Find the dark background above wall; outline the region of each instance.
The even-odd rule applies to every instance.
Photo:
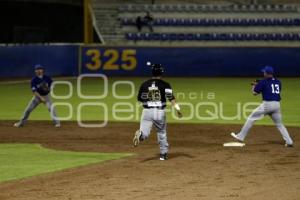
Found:
[[[73,3],[69,2],[65,4],[61,3],[54,3],[32,2],[24,1],[20,2],[16,1],[0,1],[0,43],[55,43],[64,42],[68,43],[81,42],[83,41],[83,12],[82,5],[78,2]]]

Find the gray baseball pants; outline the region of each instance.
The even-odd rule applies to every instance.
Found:
[[[142,133],[141,137],[143,141],[144,140],[148,138],[150,134],[153,125],[154,125],[157,131],[157,137],[160,148],[160,153],[163,154],[168,153],[168,149],[169,145],[167,141],[166,122],[166,115],[165,110],[158,109],[154,108],[150,109],[143,109],[142,115],[141,117],[140,130]]]
[[[29,117],[31,112],[42,102],[40,98],[36,96],[33,96],[33,97],[26,108],[22,118],[21,117],[20,124],[24,125],[27,121]],[[51,111],[52,103],[52,102],[49,96],[50,95],[43,96],[45,99],[46,100],[45,105],[47,106],[48,110],[50,113],[52,119],[55,124],[60,124],[59,120],[57,118],[56,112],[54,108]]]
[[[237,136],[239,139],[243,141],[246,137],[250,129],[253,125],[255,121],[262,119],[265,115],[269,115],[273,121],[280,132],[283,138],[287,144],[293,144],[293,142],[286,128],[283,124],[282,122],[282,118],[280,106],[280,102],[276,101],[264,101],[260,106],[256,108],[248,118],[246,122],[240,132]]]

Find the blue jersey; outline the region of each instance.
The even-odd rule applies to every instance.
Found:
[[[259,94],[261,93],[264,101],[280,101],[281,99],[280,92],[281,94],[281,83],[278,79],[274,78],[268,78],[263,80],[262,80],[255,86],[254,91],[255,92]]]
[[[52,80],[49,76],[43,75],[43,77],[42,78],[35,76],[31,81],[31,88],[33,92],[37,92],[41,95],[44,96],[49,94],[51,85],[53,81]]]

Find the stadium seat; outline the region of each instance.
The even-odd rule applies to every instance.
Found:
[[[225,27],[227,26],[237,30],[243,27],[269,27],[267,33],[256,33],[256,29],[254,29],[254,33],[249,32],[237,33],[219,33],[220,31],[216,32],[200,33],[186,33],[188,29],[187,29],[182,33],[182,29],[178,29],[178,32],[174,31],[178,28],[170,28],[170,33],[159,33],[160,30],[166,31],[162,29],[156,29],[159,32],[152,33],[126,33],[124,37],[128,40],[139,40],[172,41],[244,41],[300,41],[300,33],[277,33],[279,29],[272,33],[270,27],[279,26],[289,28],[293,26],[300,26],[300,18],[294,17],[283,17],[279,18],[274,15],[274,18],[263,18],[251,17],[251,13],[254,17],[257,12],[269,13],[274,12],[293,12],[297,11],[298,7],[294,5],[288,5],[250,4],[252,5],[230,4],[225,5],[219,4],[131,4],[119,6],[119,12],[140,12],[149,11],[154,13],[156,12],[181,13],[180,15],[185,15],[182,13],[187,13],[185,17],[179,17],[175,14],[168,15],[173,17],[167,17],[155,18],[153,22],[154,26],[167,27],[200,27],[204,29],[212,27]],[[228,14],[229,17],[217,18],[199,18],[189,17],[191,12],[217,12],[230,13],[237,12],[238,16],[241,13],[250,13],[248,18],[241,17],[241,18],[232,17],[232,15]],[[123,26],[135,26],[136,19],[126,17],[121,19],[119,23]]]
[[[154,26],[300,26],[300,19],[298,18],[290,18],[268,19],[262,18],[258,19],[235,19],[231,18],[223,19],[208,19],[210,18],[205,19],[183,18],[158,18],[154,20]],[[135,19],[133,18],[123,18],[120,23],[124,26],[131,26],[135,25]]]
[[[236,4],[226,5],[210,4],[208,5],[204,4],[202,5],[196,4],[144,4],[128,4],[119,6],[119,12],[144,12],[148,11],[155,12],[297,12],[297,5],[279,5],[281,4],[273,5],[256,4],[248,5],[244,5]]]

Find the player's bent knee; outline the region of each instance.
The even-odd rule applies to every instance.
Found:
[[[158,137],[160,141],[166,141],[167,139],[166,135],[165,134],[163,135],[159,135]]]
[[[25,110],[25,115],[29,115],[33,110],[34,109],[30,109],[26,111]]]

